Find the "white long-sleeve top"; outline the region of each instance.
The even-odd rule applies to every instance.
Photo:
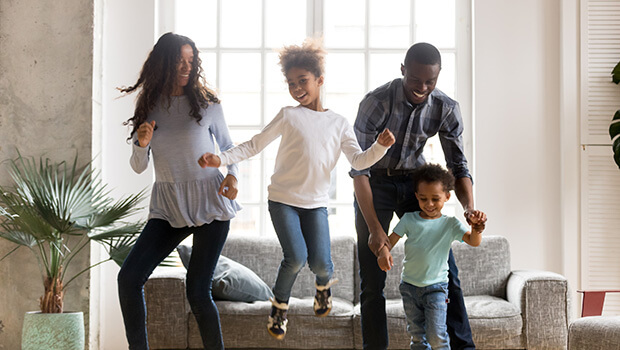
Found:
[[[261,132],[245,142],[220,154],[222,165],[234,164],[256,155],[278,137],[282,136],[275,163],[275,167],[268,190],[268,198],[273,201],[302,208],[315,208],[327,206],[329,197],[330,173],[336,165],[341,152],[345,154],[354,169],[362,170],[369,167],[383,157],[389,147],[383,146],[376,142],[366,151],[361,150],[352,127],[344,117],[330,110],[319,112],[300,106],[282,108],[276,116]]]

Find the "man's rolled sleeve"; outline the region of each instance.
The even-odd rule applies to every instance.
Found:
[[[447,115],[439,132],[439,137],[445,157],[447,167],[451,170],[456,179],[467,177],[473,179],[469,171],[467,160],[465,156],[462,135],[464,129],[458,102]]]

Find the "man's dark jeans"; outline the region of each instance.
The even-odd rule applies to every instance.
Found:
[[[361,290],[361,306],[363,347],[367,350],[385,350],[388,346],[387,320],[384,295],[383,290],[385,286],[386,273],[380,269],[377,263],[377,258],[368,247],[369,230],[357,203],[354,201],[356,228],[358,239],[358,254],[360,266]],[[372,175],[370,179],[374,205],[378,218],[385,232],[389,234],[388,229],[394,213],[400,218],[404,213],[420,210],[414,191],[412,177],[406,176]],[[447,325],[452,349],[475,349],[458,276],[458,270],[451,250],[448,261],[449,269],[449,276],[448,295],[450,302],[448,306]]]

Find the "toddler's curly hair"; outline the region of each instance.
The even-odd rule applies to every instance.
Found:
[[[317,77],[323,76],[324,70],[324,63],[326,52],[322,44],[322,38],[316,38],[310,37],[305,39],[301,46],[295,45],[284,46],[279,52],[279,63],[281,66],[282,73],[286,76],[289,70],[294,67],[306,69]]]
[[[444,191],[447,192],[454,190],[455,186],[455,179],[450,171],[437,164],[428,163],[415,169],[412,175],[414,182],[414,187],[417,193],[419,183],[422,182],[430,183],[434,182],[438,182],[442,183]]]

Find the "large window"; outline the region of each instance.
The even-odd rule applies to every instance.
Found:
[[[322,32],[327,51],[323,106],[339,113],[354,123],[358,105],[366,92],[400,76],[400,65],[407,49],[412,43],[422,41],[433,43],[441,50],[443,66],[438,85],[439,89],[460,101],[467,126],[469,122],[471,98],[469,76],[469,28],[470,18],[469,1],[452,0],[165,0],[160,0],[158,34],[170,31],[189,36],[199,47],[207,79],[219,93],[233,140],[237,143],[245,141],[258,132],[275,116],[282,106],[297,104],[289,95],[278,61],[277,49],[290,44],[301,44],[307,36]],[[278,139],[260,154],[239,164],[240,170],[238,200],[244,208],[231,223],[231,234],[274,235],[267,208],[267,189],[273,169],[278,144]],[[355,235],[352,203],[353,199],[352,179],[347,175],[351,167],[343,155],[332,175],[329,212],[331,235]],[[429,161],[445,164],[439,143],[435,138],[427,144],[425,153]],[[458,209],[454,198],[446,208],[446,214],[455,214]]]

